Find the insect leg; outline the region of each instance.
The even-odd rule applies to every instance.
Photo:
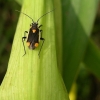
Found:
[[[24,54],[23,57],[26,53],[24,42],[26,38],[27,38],[25,34],[29,32],[25,31],[24,33],[24,37],[22,37],[22,39],[24,50]]]
[[[39,28],[44,25],[41,25],[37,28]]]
[[[31,22],[30,27],[32,27],[32,23]]]
[[[38,56],[40,56],[40,53],[44,43],[45,39],[43,38],[42,37],[42,30],[40,30],[41,34],[40,40],[42,40],[43,41],[39,51]]]
[[[24,33],[24,37],[26,37],[26,33],[28,33],[28,31],[25,31]]]

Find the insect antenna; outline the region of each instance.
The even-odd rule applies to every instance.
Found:
[[[37,21],[38,24],[38,22],[41,18],[49,13],[52,13],[50,12],[54,11],[54,9],[50,11],[41,16]]]
[[[33,23],[34,23],[33,19],[31,17],[24,13],[20,11],[16,10],[14,10],[21,13],[25,15],[31,19]]]

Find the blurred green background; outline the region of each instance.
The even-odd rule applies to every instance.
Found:
[[[1,39],[0,48],[0,85],[1,83],[3,78],[6,72],[9,59],[12,45],[15,32],[17,24],[19,13],[16,13],[15,10],[18,9],[20,10],[21,6],[16,2],[13,0],[0,0],[0,41]]]
[[[4,1],[5,0],[0,0],[0,42],[1,40],[0,47],[0,83],[1,83],[3,79],[7,69],[7,65],[9,60],[12,44],[14,36],[14,35],[16,28],[19,15],[19,13],[15,12],[16,9],[19,10],[21,9],[21,5],[18,4],[18,2],[12,0],[8,0]],[[74,100],[100,100],[100,79],[97,78],[91,71],[87,70],[84,66],[84,64],[81,64],[77,78],[75,82],[75,93],[76,99]],[[98,48],[100,48],[100,3],[98,9],[98,10],[96,15],[91,35],[92,40],[94,41]],[[66,15],[67,17],[67,14]],[[72,90],[73,92],[73,89]]]

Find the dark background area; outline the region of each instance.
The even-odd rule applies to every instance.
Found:
[[[77,89],[77,100],[100,100],[100,79],[99,79],[92,73],[85,68],[81,68],[78,76],[76,82],[78,91]],[[91,36],[92,39],[100,50],[100,2],[99,5],[97,13],[94,24]]]
[[[15,32],[18,19],[19,13],[18,13],[14,10],[18,9],[19,11],[21,7],[18,3],[13,0],[0,0],[0,85],[2,81],[2,79],[3,79],[6,72],[9,59],[12,45]]]
[[[21,6],[16,2],[12,0],[0,0],[0,84],[1,84],[3,79],[6,72],[9,59],[12,45],[15,32],[16,28],[19,15],[19,13],[15,11],[16,9],[19,10],[21,9]],[[77,87],[77,100],[100,100],[100,80],[95,77],[92,73],[88,71],[84,68],[83,67],[80,71],[80,72],[76,81]],[[99,6],[95,21],[91,37],[95,42],[97,45],[99,49],[100,47],[100,6]]]

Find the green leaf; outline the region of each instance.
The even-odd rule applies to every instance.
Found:
[[[100,78],[100,52],[93,42],[91,41],[90,40],[86,51],[86,53],[84,59],[85,60],[83,60],[87,68],[92,72],[99,78]]]
[[[54,19],[55,23],[55,27],[56,39],[55,37],[56,42],[56,46],[57,50],[56,48],[57,54],[57,64],[62,74],[62,68],[63,70],[62,66],[63,68],[62,64],[63,66],[62,61],[62,32],[63,34],[62,29],[62,16],[61,5],[61,1],[59,0],[53,0],[54,4],[54,13],[55,17],[54,15],[55,21]],[[58,1],[59,1],[59,2],[58,3]]]
[[[63,75],[66,86],[69,92],[76,75],[77,75],[78,70],[79,66],[83,59],[85,55],[86,50],[88,43],[90,34],[92,30],[93,24],[97,9],[99,0],[67,0],[68,1],[63,0],[62,4],[64,5],[63,8],[63,25],[64,23],[63,32],[63,64],[64,64]]]
[[[23,4],[23,0],[14,0],[21,5]]]
[[[51,12],[39,21],[39,25],[43,24],[43,28],[42,26],[43,32],[43,37],[45,38],[45,42],[43,46],[42,50],[40,54],[40,58],[38,57],[38,53],[40,49],[41,43],[40,41],[39,48],[34,49],[33,51],[28,49],[28,48],[25,43],[26,53],[26,54],[23,58],[22,56],[24,53],[24,49],[22,43],[22,38],[24,35],[24,31],[28,30],[30,25],[32,22],[28,17],[22,14],[20,16],[16,31],[12,48],[11,54],[7,71],[6,75],[1,85],[0,92],[0,100],[56,100],[69,100],[67,92],[65,86],[64,86],[62,78],[57,66],[56,50],[55,41],[55,31],[54,16],[54,12]],[[27,14],[35,20],[33,21],[37,21],[37,19],[45,13],[53,9],[53,3],[49,0],[25,0],[23,5],[22,6],[22,12],[26,13]]]

